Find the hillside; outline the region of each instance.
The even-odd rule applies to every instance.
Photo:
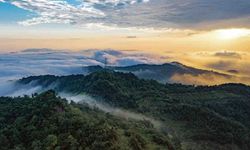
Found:
[[[39,95],[34,95],[31,97],[18,97],[16,98],[0,97],[0,150],[7,150],[13,149],[18,150],[28,150],[32,149],[37,150],[45,149],[50,150],[81,150],[85,149],[98,150],[119,150],[117,149],[126,150],[130,149],[135,150],[158,149],[167,149],[171,150],[175,149],[179,149],[180,145],[168,137],[167,133],[154,128],[152,124],[145,120],[136,120],[126,119],[119,117],[115,117],[110,114],[102,112],[96,108],[91,108],[84,104],[77,104],[73,102],[69,104],[66,100],[56,96],[54,91],[48,91]]]
[[[80,75],[63,76],[59,77],[55,76],[40,76],[21,79],[18,84],[27,84],[35,81],[38,86],[49,87],[53,84],[53,89],[59,92],[65,92],[77,94],[85,93],[94,97],[100,101],[110,105],[146,115],[162,122],[167,127],[170,134],[176,136],[181,143],[183,149],[231,149],[241,149],[246,150],[250,148],[250,131],[250,108],[250,87],[240,84],[226,84],[218,86],[189,86],[177,84],[161,84],[152,80],[143,80],[138,78],[132,74],[120,73],[109,71],[99,71],[86,76]]]

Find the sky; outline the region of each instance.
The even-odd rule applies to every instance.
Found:
[[[79,50],[93,48],[98,48],[129,49],[159,51],[170,50],[181,51],[188,50],[192,51],[196,50],[216,50],[235,49],[241,51],[248,51],[250,34],[250,1],[246,0],[153,0],[0,0],[0,27],[1,51],[17,50],[29,48],[49,48]]]
[[[6,53],[18,51],[22,51],[26,49],[37,49],[46,48],[56,50],[78,51],[94,49],[97,50],[111,49],[116,50],[126,50],[149,53],[155,55],[164,56],[166,62],[171,61],[178,61],[191,66],[224,72],[230,71],[242,76],[249,76],[250,58],[250,0],[135,0],[0,0],[0,53]]]

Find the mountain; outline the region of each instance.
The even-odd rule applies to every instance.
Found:
[[[211,71],[199,69],[184,65],[178,62],[174,62],[170,63],[167,63],[159,65],[143,64],[136,65],[124,67],[119,67],[107,66],[106,69],[109,69],[114,71],[127,73],[131,72],[132,73],[138,77],[144,79],[152,79],[162,83],[175,83],[177,82],[184,83],[186,82],[181,80],[179,81],[175,81],[174,78],[176,75],[181,76],[188,75],[193,76],[198,78],[200,76],[212,76],[220,78],[224,78],[230,80],[233,76],[231,75],[220,73],[213,71]],[[100,66],[88,66],[83,68],[84,74],[88,74],[97,71],[103,70],[104,68]],[[212,82],[211,79],[210,82]]]
[[[35,76],[22,79],[17,84],[25,85],[32,83],[44,87],[45,89],[49,87],[59,93],[63,92],[76,94],[77,95],[86,94],[91,96],[101,103],[104,103],[112,107],[122,109],[147,116],[160,122],[167,130],[169,136],[179,141],[182,150],[190,149],[201,150],[206,149],[210,150],[219,149],[224,150],[233,149],[250,150],[250,87],[242,84],[225,84],[217,86],[196,86],[176,84],[162,84],[153,80],[146,80],[140,79],[131,73],[123,73],[104,70],[92,73],[86,76],[82,75],[60,76]]]

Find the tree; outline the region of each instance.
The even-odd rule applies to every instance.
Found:
[[[48,135],[46,139],[45,138],[44,146],[46,150],[52,150],[56,147],[58,140],[56,135]]]

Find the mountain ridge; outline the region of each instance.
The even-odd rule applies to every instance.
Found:
[[[236,76],[231,75],[224,73],[220,73],[215,71],[211,71],[203,69],[198,69],[193,67],[187,66],[181,63],[177,62],[170,62],[172,63],[154,64],[140,64],[129,66],[105,66],[103,67],[99,65],[93,66],[82,67],[84,74],[94,73],[92,72],[99,71],[105,69],[107,69],[119,72],[123,72],[127,73],[130,72],[134,74],[138,77],[144,79],[152,79],[162,83],[186,83],[181,81],[178,81],[178,82],[174,80],[174,77],[178,75],[181,76],[189,75],[194,77],[205,76],[213,76],[230,80],[232,78],[236,78]]]

